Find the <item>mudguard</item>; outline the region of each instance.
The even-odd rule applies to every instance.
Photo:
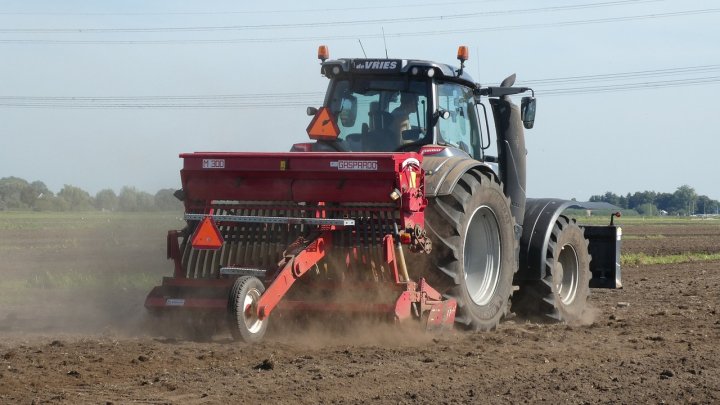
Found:
[[[457,183],[463,174],[475,168],[483,171],[492,172],[491,167],[484,163],[473,159],[467,156],[442,156],[438,157],[432,156],[425,156],[423,160],[422,167],[425,171],[425,180],[426,178],[425,191],[426,197],[431,198],[450,194]]]
[[[546,252],[553,225],[561,213],[574,202],[565,200],[549,198],[538,199],[528,198],[526,201],[523,230],[520,242],[519,268],[515,280],[537,280],[545,277],[544,254]]]

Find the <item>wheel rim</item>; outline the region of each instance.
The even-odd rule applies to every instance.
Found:
[[[579,274],[579,266],[577,254],[573,246],[568,244],[562,247],[558,260],[558,275],[557,280],[560,282],[556,286],[561,302],[566,305],[573,302],[577,294]]]
[[[493,210],[486,206],[481,206],[474,211],[466,230],[463,250],[464,264],[465,284],[472,301],[478,305],[485,305],[490,302],[495,294],[499,279],[501,263],[501,249],[500,230],[496,216]]]
[[[246,329],[253,334],[259,332],[262,327],[263,321],[258,317],[257,306],[261,293],[256,289],[252,288],[247,293],[243,301],[243,319]]]

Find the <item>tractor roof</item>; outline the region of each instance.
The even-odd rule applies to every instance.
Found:
[[[475,88],[476,84],[465,69],[460,72],[458,68],[450,65],[430,61],[410,59],[371,59],[349,58],[343,58],[334,60],[328,60],[322,63],[321,73],[329,77],[343,73],[380,75],[387,74],[405,74],[448,79],[462,83]],[[429,70],[433,72],[428,76]]]

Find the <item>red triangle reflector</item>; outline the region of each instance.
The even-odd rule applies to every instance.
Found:
[[[213,220],[209,217],[205,217],[196,229],[191,240],[192,247],[196,249],[207,249],[216,250],[222,247],[224,241],[220,232]]]

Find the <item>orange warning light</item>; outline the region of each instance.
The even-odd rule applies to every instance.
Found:
[[[196,249],[203,249],[216,250],[222,247],[224,241],[220,232],[211,217],[205,217],[195,231],[191,240],[192,247]]]
[[[467,61],[469,58],[469,51],[467,46],[459,46],[458,49],[457,55],[457,59],[463,62]]]
[[[329,59],[329,50],[327,46],[325,45],[320,45],[318,48],[318,59],[319,59],[323,62],[328,59]]]
[[[336,140],[340,132],[335,119],[332,115],[327,107],[321,107],[317,112],[307,128],[307,133],[311,139],[320,140]]]

